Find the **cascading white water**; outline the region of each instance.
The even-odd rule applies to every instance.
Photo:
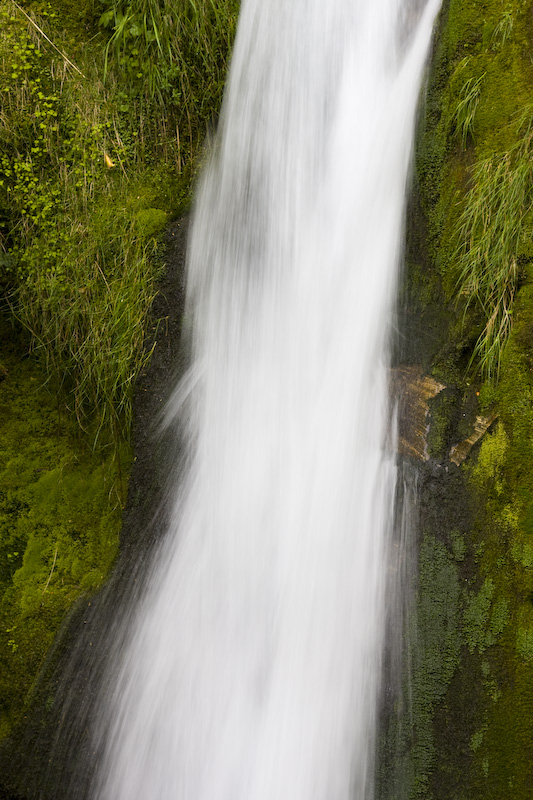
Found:
[[[177,491],[173,522],[157,558],[116,678],[105,701],[110,715],[104,763],[94,796],[110,800],[361,800],[371,795],[376,702],[384,627],[387,535],[391,524],[395,479],[394,458],[388,447],[387,341],[401,241],[403,206],[419,85],[438,0],[244,0],[219,139],[199,193],[189,255],[189,302],[193,356],[191,371],[177,391],[168,415],[187,421],[189,465]]]

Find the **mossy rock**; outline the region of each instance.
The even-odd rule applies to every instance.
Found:
[[[4,380],[0,384],[0,737],[6,735],[21,715],[47,651],[64,617],[76,599],[100,586],[108,573],[116,555],[121,517],[120,488],[115,457],[95,453],[79,434],[76,422],[67,414],[59,415],[57,394],[51,391],[41,368],[26,352],[16,333],[0,319],[1,359],[8,367]]]

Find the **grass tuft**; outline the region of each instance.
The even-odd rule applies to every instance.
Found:
[[[490,156],[477,162],[473,170],[472,185],[463,202],[463,208],[454,233],[458,244],[455,254],[459,276],[458,283],[459,297],[465,299],[467,308],[475,301],[481,310],[485,321],[483,329],[476,343],[473,358],[478,360],[482,373],[490,379],[497,379],[503,349],[512,328],[513,304],[520,276],[519,261],[520,248],[526,222],[529,216],[533,197],[533,116],[529,110],[518,123],[523,133],[516,145],[507,152]]]
[[[475,117],[486,73],[485,72],[480,75],[468,78],[463,85],[459,93],[457,105],[452,116],[452,123],[455,129],[459,134],[463,149],[466,149],[469,136],[474,141],[474,125]],[[460,64],[458,70],[462,67]]]

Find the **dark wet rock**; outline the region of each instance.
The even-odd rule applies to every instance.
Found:
[[[397,366],[391,370],[391,388],[392,394],[398,401],[398,451],[401,456],[408,456],[423,461],[428,461],[429,457],[427,436],[429,428],[428,420],[429,412],[429,401],[442,391],[446,387],[429,375],[423,375],[421,367],[413,366]]]

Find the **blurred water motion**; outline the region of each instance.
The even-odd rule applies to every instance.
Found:
[[[103,701],[108,715],[106,757],[94,796],[111,800],[360,800],[371,796],[376,705],[384,630],[384,585],[395,488],[395,456],[387,387],[389,326],[401,249],[403,208],[418,91],[439,0],[289,0],[245,0],[243,7],[219,135],[200,187],[190,244],[188,296],[193,364],[168,413],[188,429],[188,470],[175,490],[173,522],[154,563],[148,589]]]

